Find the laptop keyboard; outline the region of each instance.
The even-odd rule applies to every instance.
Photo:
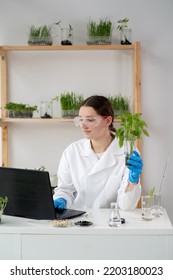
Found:
[[[67,219],[71,219],[82,215],[86,213],[85,211],[71,209],[67,209],[59,210],[61,209],[56,209],[56,219],[58,220]]]

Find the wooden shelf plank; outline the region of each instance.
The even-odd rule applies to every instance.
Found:
[[[63,46],[59,45],[45,46],[0,46],[0,51],[38,51],[54,51],[69,50],[67,51],[75,50],[79,51],[80,50],[118,50],[134,50],[134,44],[130,45],[81,45]]]
[[[8,118],[1,118],[0,121],[3,122],[8,123],[6,122],[11,123],[38,123],[38,122],[41,123],[48,123],[65,122],[72,122],[73,120],[74,119],[62,118],[46,118],[48,119],[44,118],[10,118],[6,117]]]
[[[67,118],[47,118],[49,119],[43,118],[11,118],[5,117],[7,118],[0,118],[0,123],[2,127],[3,125],[3,123],[33,123],[72,123],[73,121],[73,119]],[[115,118],[114,122],[120,122],[120,120],[116,119]]]

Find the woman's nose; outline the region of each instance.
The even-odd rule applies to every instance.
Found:
[[[87,126],[87,122],[84,120],[83,120],[80,125],[82,128],[86,128]]]

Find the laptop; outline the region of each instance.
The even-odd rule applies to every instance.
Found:
[[[52,189],[50,181],[49,172],[43,171],[24,169],[4,167],[0,167],[0,197],[8,196],[8,202],[6,207],[4,210],[4,214],[8,215],[28,218],[42,220],[67,219],[75,218],[86,213],[85,211],[80,210],[70,209],[58,210],[54,208]]]

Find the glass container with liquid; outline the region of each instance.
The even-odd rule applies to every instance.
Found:
[[[120,216],[117,202],[112,202],[111,205],[109,220],[109,226],[112,227],[119,227],[121,224],[121,218]]]

